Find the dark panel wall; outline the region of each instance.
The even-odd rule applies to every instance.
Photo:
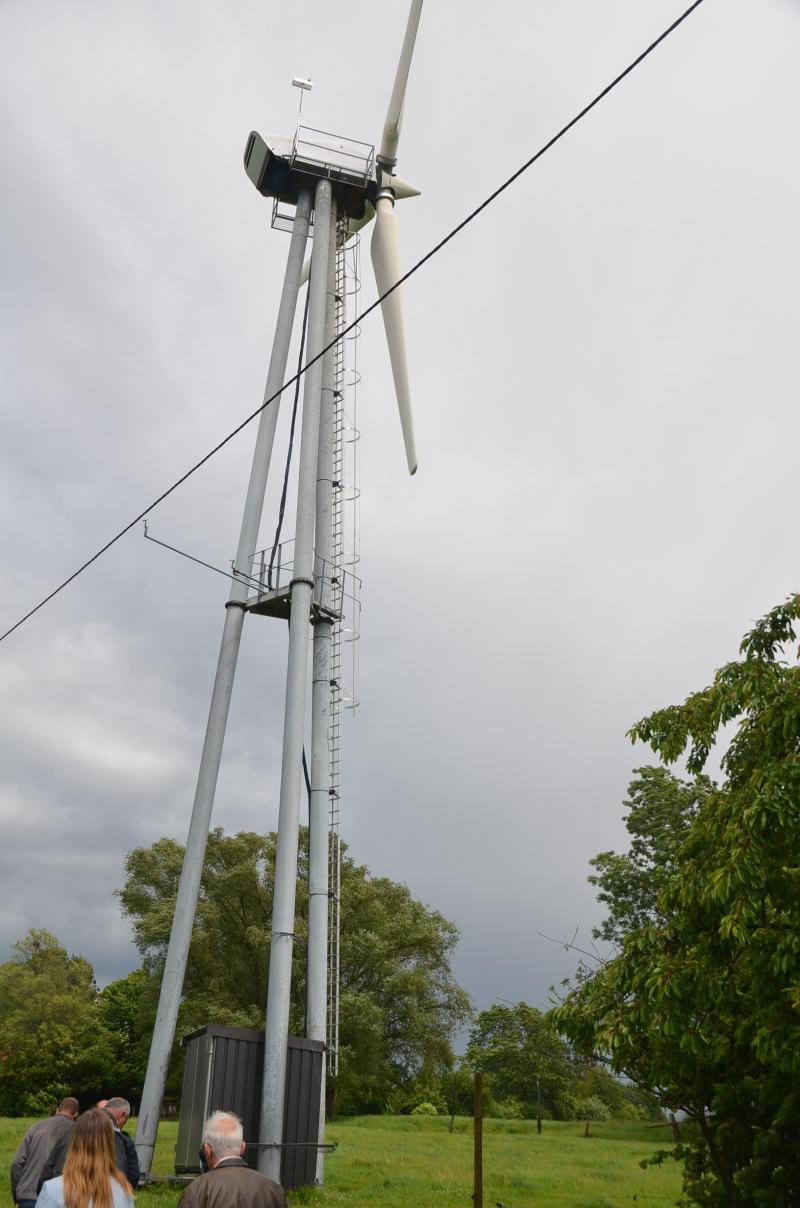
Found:
[[[242,1119],[248,1148],[245,1156],[251,1166],[257,1167],[257,1147],[263,1065],[263,1033],[250,1030],[210,1025],[184,1038],[187,1054],[181,1105],[175,1169],[177,1174],[200,1173],[199,1153],[204,1120],[215,1110],[233,1111]],[[324,1045],[320,1042],[290,1037],[288,1042],[286,1092],[284,1104],[284,1151],[282,1157],[282,1184],[287,1189],[314,1182],[319,1124],[320,1090]]]

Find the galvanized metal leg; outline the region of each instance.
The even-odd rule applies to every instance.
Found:
[[[279,405],[278,399],[261,413],[237,552],[236,570],[245,577],[235,583],[228,604],[181,876],[137,1126],[136,1145],[142,1173],[150,1172],[157,1131],[160,1105],[170,1059],[187,960],[242,631],[249,576],[257,542]],[[283,385],[297,304],[311,210],[310,192],[303,192],[298,202],[266,385],[265,398],[270,397]]]
[[[281,1154],[296,891],[299,812],[308,664],[309,628],[314,581],[314,535],[322,360],[309,367],[305,379],[298,479],[297,515],[295,533],[295,559],[293,571],[280,797],[265,1038],[263,1090],[260,1134],[259,1169],[276,1181],[280,1181]],[[332,193],[329,181],[321,180],[316,187],[313,247],[308,322],[308,359],[312,359],[324,346]]]
[[[331,692],[331,648],[333,621],[323,611],[315,622],[313,647],[311,757],[311,787],[309,817],[309,899],[306,1037],[325,1042],[327,1029],[328,931],[329,907],[329,831],[331,774],[329,744]],[[332,548],[334,410],[334,354],[333,349],[324,357],[316,493],[316,531],[315,536],[317,597],[325,609],[334,605]],[[335,333],[336,303],[336,205],[332,208],[328,275],[325,344],[331,344]],[[320,1094],[320,1144],[324,1144],[326,1063],[323,1055]],[[324,1183],[324,1150],[317,1153],[316,1183]]]

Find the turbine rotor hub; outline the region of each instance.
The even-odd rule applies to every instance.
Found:
[[[381,199],[388,199],[394,207],[396,198],[395,192],[391,185],[383,184],[375,192],[373,204],[374,204]]]

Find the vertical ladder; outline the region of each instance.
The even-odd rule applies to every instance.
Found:
[[[339,1070],[339,1010],[341,903],[341,734],[343,703],[342,667],[342,638],[345,603],[344,579],[345,575],[344,531],[345,519],[345,341],[340,339],[334,349],[334,385],[333,492],[331,550],[332,607],[338,617],[332,629],[330,672],[329,751],[330,765],[328,966],[327,990],[327,1072],[334,1077]],[[344,243],[347,232],[347,218],[338,223],[335,286],[335,329],[338,336],[346,324],[346,269]]]

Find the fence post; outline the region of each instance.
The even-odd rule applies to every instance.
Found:
[[[476,1071],[474,1079],[474,1182],[473,1198],[474,1208],[483,1208],[482,1138],[483,1111],[482,1106],[482,1072]]]

